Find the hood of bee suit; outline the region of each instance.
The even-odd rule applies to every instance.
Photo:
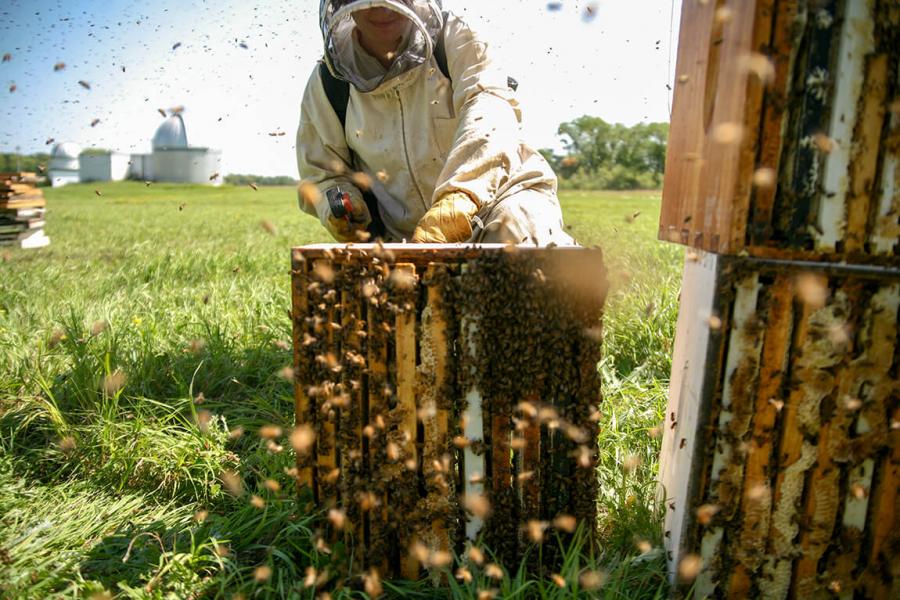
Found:
[[[441,0],[320,0],[320,27],[323,35],[326,63],[333,75],[350,83],[362,93],[373,91],[386,81],[402,74],[428,61],[432,55],[437,38],[443,27]],[[352,15],[358,11],[378,7],[390,9],[404,16],[408,21],[404,38],[392,63],[385,69],[363,50],[356,39],[356,25]]]

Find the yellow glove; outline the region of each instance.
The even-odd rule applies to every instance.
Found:
[[[418,243],[450,243],[463,242],[469,239],[472,234],[471,220],[476,214],[479,208],[476,202],[465,192],[455,191],[446,194],[436,201],[419,221],[412,237],[412,241]]]

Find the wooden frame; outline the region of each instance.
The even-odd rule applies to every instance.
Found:
[[[373,568],[382,574],[414,579],[451,551],[463,552],[465,544],[484,541],[512,565],[533,541],[520,528],[520,516],[548,523],[561,514],[572,514],[591,533],[595,527],[597,483],[592,467],[596,458],[596,409],[600,400],[597,332],[607,289],[601,251],[581,248],[522,248],[499,245],[450,245],[362,244],[309,246],[293,249],[292,275],[297,426],[314,429],[317,440],[308,453],[298,453],[298,482],[302,492],[324,509],[342,511],[348,523],[342,531],[323,532],[329,539],[345,541],[350,571]],[[588,458],[579,462],[572,457],[576,450]]]
[[[695,597],[809,597],[831,591],[845,597],[891,598],[900,590],[900,555],[890,549],[900,544],[896,517],[900,402],[898,374],[898,310],[900,306],[900,271],[886,268],[730,258],[703,253],[686,264],[662,456],[661,479],[666,505],[665,536],[673,583],[678,583],[678,567],[687,556],[699,556],[703,568],[695,581],[681,581],[681,592],[693,585]]]
[[[720,0],[716,2],[684,2],[659,234],[659,238],[722,254],[746,254],[759,257],[900,265],[900,146],[895,142],[900,132],[900,72],[895,48],[900,25],[896,1],[832,0],[805,4],[794,0]]]

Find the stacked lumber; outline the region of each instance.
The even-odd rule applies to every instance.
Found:
[[[44,233],[46,203],[43,193],[36,185],[38,180],[35,173],[20,172],[16,173],[0,173],[0,245],[13,245],[23,248],[37,248],[47,246],[51,240]]]

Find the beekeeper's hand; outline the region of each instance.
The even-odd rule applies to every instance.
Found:
[[[341,243],[360,242],[359,232],[364,232],[372,220],[371,215],[365,202],[358,194],[348,191],[352,208],[349,214],[349,220],[346,216],[340,217],[335,216],[324,194],[323,193],[316,206],[316,211],[319,219],[335,240]]]
[[[467,241],[472,235],[472,228],[471,221],[480,208],[466,192],[454,191],[446,194],[437,201],[431,207],[419,221],[412,237],[412,241],[418,243],[453,243]]]

